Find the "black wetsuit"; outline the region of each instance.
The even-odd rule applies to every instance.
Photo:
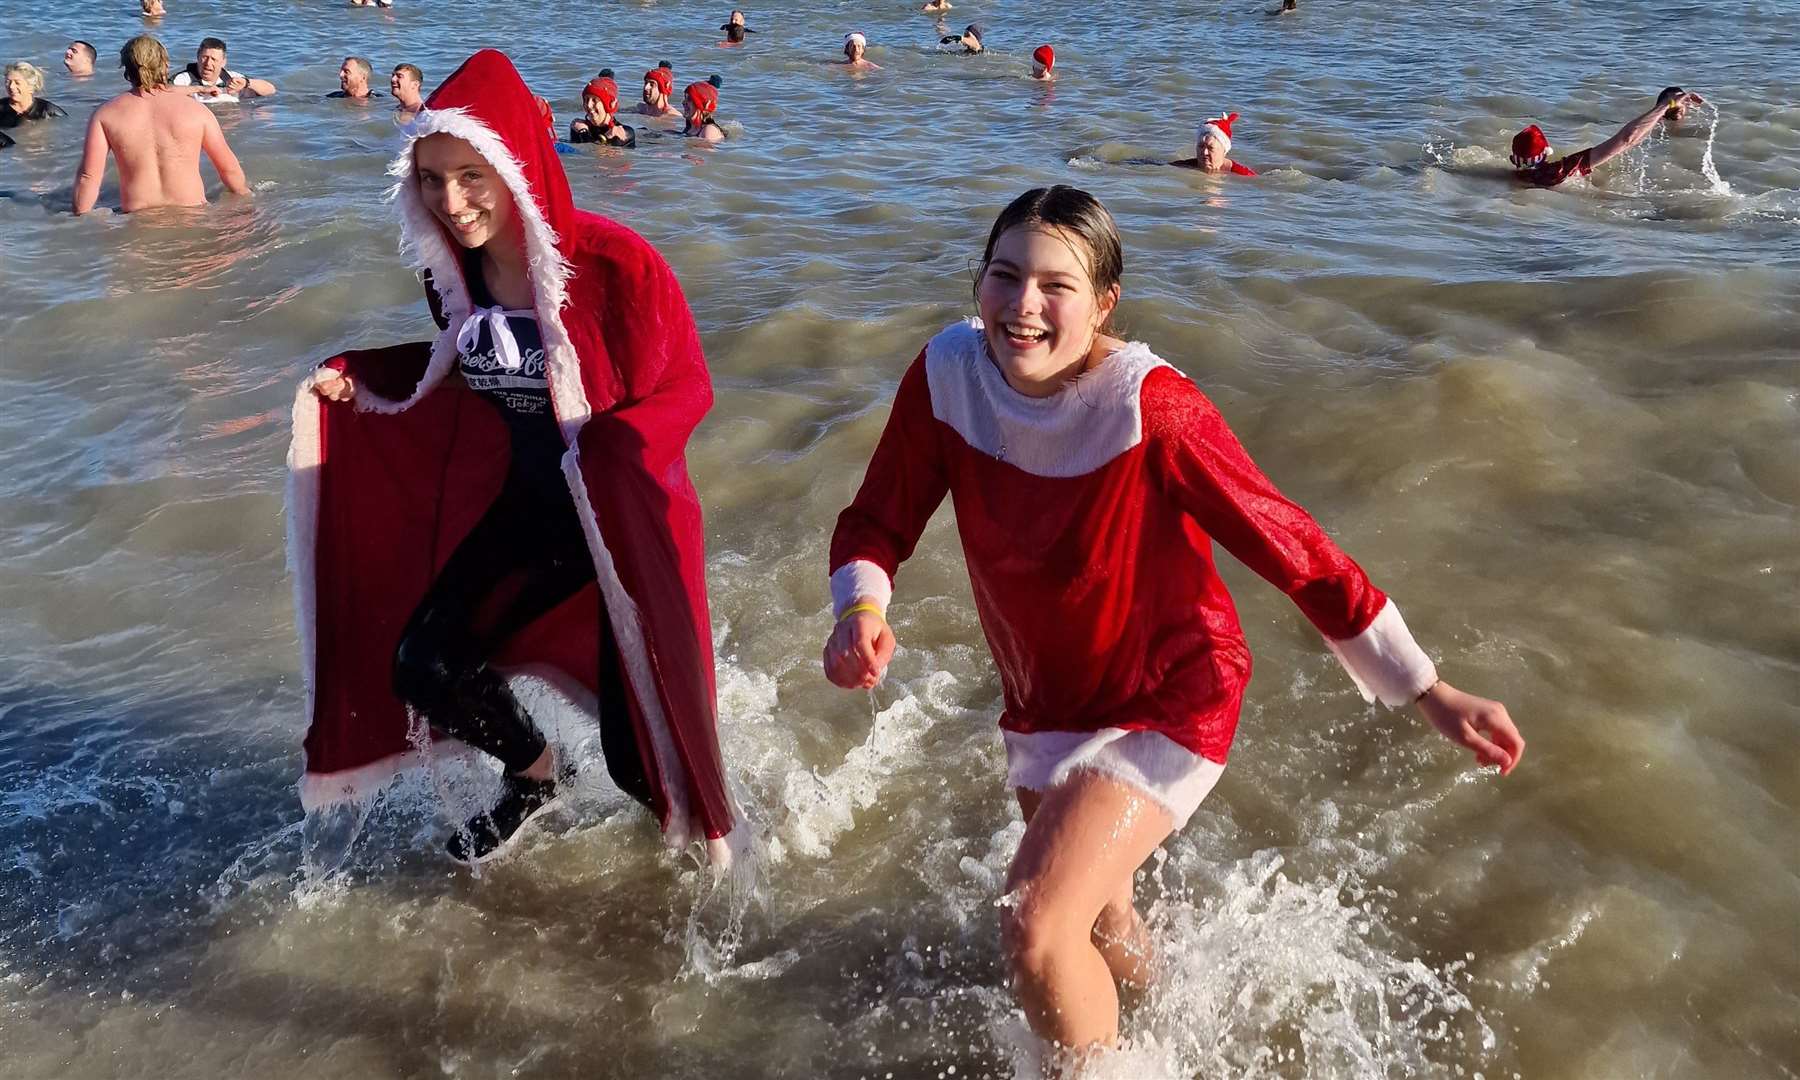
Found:
[[[0,128],[13,128],[29,121],[35,121],[53,117],[62,117],[67,115],[63,109],[46,98],[39,97],[34,99],[33,104],[22,113],[15,110],[10,100],[0,99]]]
[[[698,127],[685,123],[681,135],[688,137],[704,137],[706,128],[710,126],[718,130],[722,139],[730,138],[728,134],[715,120],[710,119],[701,123]]]
[[[0,131],[0,149],[10,147],[14,145],[14,141],[11,137],[6,135]]]
[[[380,98],[386,95],[379,91],[372,89],[362,98],[355,98],[347,92],[340,89],[339,91],[335,91],[327,94],[326,98],[347,99],[359,100]]]
[[[461,374],[471,390],[497,408],[510,433],[511,457],[506,482],[485,514],[449,557],[404,628],[393,660],[395,694],[424,714],[440,730],[500,759],[509,772],[522,772],[540,757],[546,741],[502,677],[488,667],[488,659],[514,634],[597,579],[582,521],[560,467],[564,446],[551,403],[546,354],[535,317],[510,315],[506,320],[518,346],[520,367],[507,371],[484,318],[475,346],[460,356]],[[627,703],[610,622],[602,602],[599,679],[601,741],[610,774],[622,790],[648,805],[650,792]],[[464,270],[476,308],[496,307],[483,282],[478,254],[471,252]],[[503,586],[516,586],[479,633],[474,624]]]
[[[580,119],[571,122],[567,141],[576,144],[595,143],[623,148],[635,148],[637,144],[635,128],[617,122],[616,118],[610,130],[610,137],[588,120]]]

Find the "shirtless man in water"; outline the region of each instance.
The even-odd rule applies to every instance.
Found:
[[[85,148],[73,188],[73,212],[79,216],[94,207],[104,177],[109,149],[118,165],[122,210],[128,212],[163,206],[195,206],[208,202],[198,166],[199,154],[204,150],[227,189],[238,194],[250,194],[241,166],[228,145],[212,111],[190,97],[170,91],[167,51],[157,39],[147,34],[134,37],[121,49],[120,64],[133,89],[98,107],[88,125]]]

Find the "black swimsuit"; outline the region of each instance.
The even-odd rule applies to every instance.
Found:
[[[35,99],[32,105],[22,113],[16,111],[9,100],[0,100],[0,128],[14,128],[28,121],[36,121],[52,117],[61,117],[67,115],[65,111],[50,100],[40,97]]]
[[[622,148],[635,148],[637,144],[635,128],[616,122],[607,131],[611,131],[611,136],[587,119],[577,119],[571,123],[567,142],[578,144],[595,143]]]

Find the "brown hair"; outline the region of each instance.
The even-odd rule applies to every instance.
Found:
[[[975,280],[977,292],[992,259],[997,242],[1004,233],[1017,226],[1036,226],[1060,231],[1077,239],[1086,250],[1088,274],[1097,298],[1120,284],[1123,271],[1122,245],[1114,219],[1098,199],[1084,190],[1065,185],[1033,188],[1015,199],[1000,214],[991,229]],[[1098,332],[1113,335],[1112,317],[1110,313]]]
[[[141,34],[130,39],[120,50],[120,64],[128,81],[134,87],[142,89],[154,89],[169,85],[169,59],[165,48],[157,38],[148,34]]]
[[[408,63],[404,63],[397,65],[394,69],[394,73],[407,72],[414,81],[422,85],[423,79],[423,74],[420,68],[415,65]]]

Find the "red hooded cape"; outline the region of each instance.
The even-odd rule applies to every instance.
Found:
[[[711,385],[693,319],[672,270],[644,239],[609,219],[578,210],[532,95],[504,53],[484,49],[436,89],[407,131],[409,143],[390,168],[403,220],[403,249],[430,274],[448,325],[434,341],[346,353],[326,364],[350,374],[357,391],[353,403],[329,403],[313,392],[311,375],[297,393],[289,462],[288,529],[309,714],[301,797],[306,809],[371,796],[408,765],[420,764],[406,707],[394,694],[390,667],[400,633],[437,572],[494,498],[506,473],[510,441],[499,415],[458,381],[443,382],[457,364],[456,332],[472,307],[458,249],[421,199],[412,161],[417,138],[444,132],[469,141],[507,183],[521,217],[555,415],[566,446],[562,470],[585,526],[599,581],[505,641],[491,661],[503,672],[536,675],[591,718],[603,668],[619,671],[655,809],[671,845],[704,839],[715,864],[726,863],[748,843],[728,792],[717,741],[713,658],[704,568],[702,512],[685,464],[685,443],[712,403]],[[612,625],[616,664],[602,665],[602,606]]]

